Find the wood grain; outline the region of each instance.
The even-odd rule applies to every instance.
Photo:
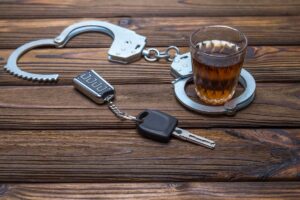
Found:
[[[167,46],[171,45],[184,46],[188,45],[188,39],[190,34],[201,26],[219,24],[232,26],[238,28],[247,35],[250,45],[300,45],[300,16],[288,16],[286,17],[200,17],[173,17],[163,18],[159,17],[145,18],[95,18],[92,20],[104,20],[133,30],[142,35],[147,36],[148,39],[147,46]],[[0,20],[0,48],[16,48],[28,41],[45,38],[54,38],[66,27],[76,22],[89,19],[38,19]],[[111,39],[107,36],[97,33],[91,33],[78,36],[70,43],[66,46],[73,47],[109,47],[111,43]]]
[[[52,1],[44,0],[19,0],[17,1],[1,1],[0,6],[0,18],[39,18],[56,18],[87,17],[121,17],[125,16],[129,17],[138,16],[148,17],[155,16],[236,16],[260,16],[275,15],[299,15],[300,3],[296,0],[287,0],[283,1],[277,0],[273,1],[267,0],[254,0],[248,1],[226,0],[215,0],[213,1],[197,0],[180,1],[176,0],[166,0],[162,1],[158,0],[146,1],[140,1],[136,0],[132,1],[113,0],[109,1],[89,1],[85,3],[79,0],[68,0],[60,1],[56,0]]]
[[[66,130],[20,131],[6,130],[0,131],[0,182],[113,182],[186,181],[256,181],[261,180],[276,181],[299,180],[300,166],[300,129],[225,129],[189,129],[192,133],[207,137],[217,142],[216,150],[212,150],[188,143],[174,138],[167,144],[160,143],[141,137],[135,129],[97,130]]]
[[[143,59],[137,62],[126,65],[108,62],[107,57],[108,48],[67,48],[65,49],[36,49],[23,56],[19,62],[19,66],[26,71],[37,73],[58,73],[62,76],[57,84],[61,85],[72,84],[72,79],[85,70],[90,69],[94,69],[113,84],[141,84],[145,83],[150,84],[169,83],[174,79],[170,74],[170,63],[163,61],[152,63],[147,62]],[[300,46],[250,46],[248,50],[244,66],[247,69],[253,74],[257,82],[299,82],[300,66]],[[25,81],[12,76],[0,69],[0,85],[39,85],[40,83],[34,83],[30,81]],[[0,50],[0,66],[4,66],[12,50]],[[181,47],[182,52],[187,52],[189,48]]]
[[[201,199],[299,199],[300,193],[300,100],[300,87],[299,83],[300,65],[300,2],[296,0],[253,0],[249,1],[229,0],[199,0],[133,1],[115,0],[105,1],[53,0],[13,0],[0,2],[0,66],[4,65],[12,50],[29,41],[45,38],[54,38],[67,26],[77,21],[93,19],[107,21],[131,29],[148,38],[147,46],[163,48],[170,45],[180,46],[183,52],[187,50],[189,35],[200,26],[220,24],[236,27],[247,35],[250,45],[244,67],[253,73],[258,83],[256,97],[252,105],[235,116],[207,116],[188,111],[176,101],[172,91],[169,64],[165,62],[155,63],[148,63],[142,60],[128,65],[113,64],[107,61],[107,51],[112,41],[109,37],[96,33],[89,33],[76,37],[63,49],[40,49],[32,51],[19,61],[21,68],[31,72],[42,73],[58,72],[63,76],[57,84],[46,84],[34,83],[15,78],[0,69],[0,183],[0,199],[7,199]],[[163,144],[141,137],[137,132],[133,123],[119,120],[109,111],[106,105],[96,105],[77,92],[71,84],[71,78],[91,67],[116,86],[117,94],[116,104],[123,110],[134,115],[147,108],[159,109],[175,116],[180,120],[179,126],[185,128],[194,133],[215,140],[218,145],[214,151],[172,138],[171,143]],[[187,93],[193,98],[197,97],[190,86]]]
[[[133,115],[136,115],[145,109],[156,109],[164,111],[178,118],[182,127],[196,127],[200,128],[207,127],[299,127],[300,123],[300,116],[299,112],[300,106],[300,85],[291,83],[285,84],[266,83],[257,85],[256,99],[250,107],[237,113],[235,117],[225,116],[210,116],[200,115],[187,110],[177,102],[174,95],[170,84],[148,84],[126,85],[115,85],[117,96],[115,103],[123,110]],[[74,129],[107,128],[131,128],[135,127],[133,123],[125,121],[122,122],[113,115],[106,105],[99,106],[94,103],[79,93],[71,86],[2,86],[0,89],[0,129]],[[197,97],[193,89],[187,91],[191,97]]]
[[[231,183],[206,183],[184,182],[169,182],[165,183],[121,183],[99,184],[14,184],[2,185],[3,194],[1,195],[3,200],[13,199],[14,200],[21,199],[23,200],[32,199],[113,199],[117,200],[122,199],[144,200],[144,199],[167,200],[171,199],[190,200],[196,200],[200,199],[205,200],[221,200],[225,199],[232,200],[241,200],[239,199],[255,200],[259,199],[264,200],[276,199],[297,200],[300,194],[299,188],[300,184],[296,182],[279,182],[257,183],[253,182]]]

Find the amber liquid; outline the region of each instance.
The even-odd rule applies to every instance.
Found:
[[[198,43],[197,47],[202,51],[210,55],[215,55],[220,58],[215,59],[212,57],[207,58],[201,54],[195,53],[192,60],[193,64],[193,69],[195,88],[196,91],[201,100],[208,104],[217,105],[221,105],[231,99],[234,94],[243,62],[244,56],[232,58],[227,59],[226,56],[236,53],[240,49],[234,44],[226,41],[214,40],[209,41],[205,41],[201,43]],[[221,62],[223,58],[224,62]]]

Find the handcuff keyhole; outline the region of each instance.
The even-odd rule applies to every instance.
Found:
[[[187,59],[189,57],[187,55],[185,56],[180,57],[180,59]]]

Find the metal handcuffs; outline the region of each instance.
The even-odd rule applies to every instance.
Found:
[[[243,86],[244,90],[238,97],[232,99],[221,106],[210,106],[193,101],[190,97],[187,96],[185,89],[187,85],[193,81],[192,72],[192,66],[191,55],[189,52],[182,55],[175,57],[171,66],[171,73],[176,79],[172,82],[173,84],[175,95],[179,102],[180,102],[186,107],[194,111],[205,114],[222,114],[233,115],[239,110],[247,106],[254,100],[255,94],[256,85],[255,80],[251,74],[246,70],[242,68],[239,79],[239,83]]]
[[[17,64],[18,59],[25,53],[31,49],[43,46],[53,46],[57,48],[61,48],[65,46],[70,39],[79,34],[87,32],[99,32],[107,34],[113,38],[113,42],[108,52],[108,59],[111,61],[117,62],[125,64],[132,62],[139,59],[142,51],[146,43],[146,37],[137,34],[133,31],[107,22],[99,21],[84,21],[86,22],[81,22],[71,25],[62,31],[60,35],[54,39],[45,39],[33,41],[25,44],[16,49],[9,57],[7,63],[4,67],[7,71],[14,75],[24,79],[40,81],[56,81],[60,75],[56,74],[38,74],[26,72],[20,69]]]
[[[61,48],[65,46],[70,39],[79,34],[87,32],[98,32],[106,34],[113,38],[113,42],[108,52],[108,60],[111,61],[126,64],[139,60],[143,56],[148,61],[153,62],[163,58],[171,62],[171,74],[177,79],[173,81],[173,86],[176,98],[185,106],[190,109],[201,113],[212,114],[233,114],[238,110],[250,104],[254,98],[256,84],[254,79],[251,74],[244,69],[242,69],[241,75],[239,81],[245,89],[243,93],[238,97],[231,100],[223,106],[208,106],[191,100],[186,94],[185,89],[186,85],[192,81],[192,74],[191,57],[190,53],[180,54],[178,48],[174,46],[169,46],[163,53],[154,48],[145,49],[146,41],[146,37],[138,34],[128,29],[103,21],[85,21],[71,25],[62,31],[60,35],[54,39],[43,39],[29,42],[19,47],[10,55],[4,68],[10,73],[20,78],[36,81],[54,81],[58,80],[59,74],[37,74],[24,71],[19,68],[17,62],[21,56],[30,50],[38,47],[47,46],[53,46],[57,48]],[[175,50],[175,55],[171,56],[170,50]]]

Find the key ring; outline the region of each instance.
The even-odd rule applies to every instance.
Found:
[[[139,119],[135,116],[129,114],[125,112],[123,112],[113,103],[114,102],[110,100],[106,101],[108,102],[108,106],[111,111],[119,118],[124,120],[128,120],[138,123],[142,122],[143,121]]]

